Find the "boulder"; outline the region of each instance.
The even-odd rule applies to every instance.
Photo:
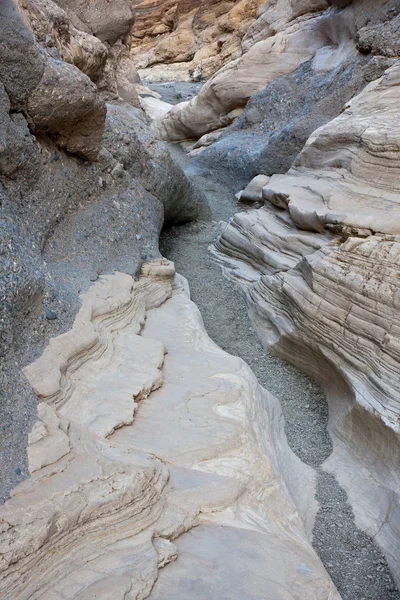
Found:
[[[32,0],[28,3],[24,0],[19,0],[19,6],[26,23],[34,33],[37,41],[49,51],[55,58],[59,58],[68,63],[73,64],[95,82],[99,81],[103,76],[108,54],[107,47],[96,37],[84,31],[78,29],[72,25],[70,16],[57,3],[50,0]]]
[[[131,6],[129,0],[94,0],[88,3],[86,0],[57,0],[58,5],[71,15],[74,24],[80,29],[85,29],[103,42],[113,44],[118,40],[130,35],[134,19],[134,14]]]
[[[96,158],[100,149],[103,134],[106,111],[104,101],[100,98],[97,88],[86,75],[73,65],[68,64],[62,61],[49,58],[46,62],[44,73],[40,82],[31,95],[28,102],[28,110],[34,124],[35,133],[48,134],[59,147],[79,156],[91,159]]]

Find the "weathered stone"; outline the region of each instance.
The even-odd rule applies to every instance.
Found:
[[[144,113],[128,104],[110,106],[106,120],[106,108],[102,95],[91,80],[74,65],[48,55],[52,47],[39,46],[14,7],[5,2],[1,4],[0,33],[0,283],[0,387],[1,391],[0,420],[13,425],[2,430],[0,465],[0,500],[4,500],[13,485],[27,475],[25,439],[36,413],[36,400],[19,369],[40,351],[47,339],[68,327],[79,306],[78,292],[87,288],[91,275],[99,270],[108,273],[118,269],[134,274],[144,259],[158,256],[158,238],[165,216],[172,222],[176,219],[184,221],[208,215],[205,199],[188,181],[181,170],[172,160],[165,146],[154,138]],[[50,322],[45,316],[43,305],[58,316]],[[36,0],[24,17],[33,16],[39,5]],[[44,19],[39,28],[48,24],[51,35],[56,35],[53,25]],[[118,163],[119,177],[110,175]],[[116,43],[109,53],[120,51]],[[53,4],[48,3],[49,11],[55,10]],[[122,64],[125,48],[119,55]],[[69,33],[73,26],[68,21]]]
[[[240,58],[231,62],[216,73],[202,88],[197,96],[188,103],[177,104],[167,115],[155,122],[156,131],[162,139],[178,140],[202,137],[205,133],[229,124],[237,115],[232,112],[245,106],[250,96],[261,90],[268,82],[295,69],[303,62],[313,57],[317,50],[327,44],[327,35],[321,28],[321,13],[311,12],[291,21],[280,22],[281,14],[274,14],[277,29],[261,41],[253,46]],[[289,12],[286,19],[292,17]],[[310,5],[315,5],[310,0]]]
[[[75,20],[76,25],[80,30],[83,24],[91,34],[97,37],[103,42],[107,42],[112,45],[118,40],[130,34],[134,19],[134,15],[128,0],[93,0],[89,3],[85,0],[57,0],[57,3],[71,15]]]
[[[380,545],[397,580],[400,572],[399,557],[399,431],[400,331],[397,324],[400,292],[399,287],[400,225],[399,150],[400,144],[398,95],[400,80],[400,66],[397,62],[381,79],[370,84],[345,107],[341,115],[314,132],[287,175],[273,175],[263,191],[265,208],[236,216],[226,228],[217,244],[217,257],[225,263],[225,270],[244,287],[253,321],[264,343],[323,383],[328,397],[330,414],[329,427],[335,449],[325,464],[346,490],[358,524]]]
[[[28,103],[28,110],[34,124],[36,133],[48,134],[56,143],[60,147],[72,153],[91,159],[95,159],[101,147],[106,111],[105,102],[100,98],[97,88],[86,75],[74,66],[59,60],[48,58],[41,82],[30,96]]]
[[[280,410],[276,400],[260,387],[246,363],[221,351],[206,335],[198,309],[189,301],[186,281],[175,275],[173,264],[162,259],[145,265],[140,280],[121,273],[103,278],[82,297],[83,304],[70,331],[52,340],[42,356],[24,370],[40,398],[39,419],[29,436],[30,479],[18,486],[0,511],[0,591],[5,598],[23,600],[38,592],[43,598],[126,598],[127,592],[139,598],[192,597],[241,595],[253,600],[276,596],[283,589],[290,600],[306,596],[310,600],[339,600],[339,595],[306,538],[302,517],[310,528],[316,507],[306,497],[313,484],[314,474],[292,454],[285,441]]]
[[[154,81],[166,80],[161,70],[166,68],[175,75],[169,80],[197,80],[210,77],[222,66],[235,59],[242,53],[241,41],[248,27],[253,23],[258,9],[262,3],[261,0],[228,0],[223,2],[198,0],[160,1],[156,0],[132,1],[136,16],[133,32],[132,52],[142,77]]]

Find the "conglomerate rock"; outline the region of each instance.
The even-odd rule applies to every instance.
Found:
[[[254,599],[285,597],[291,600],[339,600],[339,595],[306,538],[302,517],[311,525],[315,508],[306,497],[313,487],[313,471],[298,460],[286,445],[279,405],[259,384],[245,363],[219,349],[206,335],[197,307],[189,299],[186,281],[175,275],[173,263],[160,259],[144,265],[139,279],[120,273],[103,278],[82,297],[82,306],[70,331],[52,340],[40,358],[24,370],[41,400],[37,420],[30,434],[28,451],[31,478],[18,486],[0,511],[0,594],[9,600],[112,599],[236,597]]]
[[[47,338],[68,326],[79,305],[78,292],[85,289],[98,274],[113,272],[116,268],[134,274],[144,259],[158,256],[158,236],[164,221],[182,222],[208,215],[208,209],[201,193],[194,189],[181,170],[173,161],[164,145],[156,140],[142,111],[118,99],[107,107],[97,85],[74,64],[69,64],[53,56],[45,44],[39,45],[25,24],[17,7],[9,0],[3,0],[0,9],[0,293],[1,302],[0,335],[1,358],[0,371],[2,436],[0,468],[2,484],[0,494],[4,500],[11,485],[26,475],[23,438],[35,417],[35,400],[19,369],[38,352]]]
[[[382,78],[369,84],[362,93],[347,104],[340,116],[314,132],[287,175],[273,175],[264,186],[259,198],[266,203],[262,209],[236,215],[218,240],[216,255],[224,262],[226,270],[244,289],[253,321],[264,343],[324,384],[329,402],[329,427],[335,449],[324,465],[346,490],[359,526],[370,534],[382,549],[396,579],[400,580],[400,542],[399,519],[400,477],[400,424],[399,387],[400,378],[399,279],[400,253],[400,153],[399,106],[400,66],[398,61]]]
[[[140,80],[129,52],[130,38],[129,34],[132,23],[132,14],[128,3],[122,0],[119,7],[125,7],[125,11],[114,13],[114,1],[112,14],[101,9],[100,3],[82,3],[87,20],[100,14],[105,26],[108,22],[114,34],[103,36],[95,28],[89,28],[78,18],[74,8],[77,4],[60,1],[46,0],[18,0],[17,2],[26,23],[34,33],[37,40],[54,59],[75,65],[93,81],[106,99],[115,99],[119,97],[135,106],[140,107],[137,89]]]

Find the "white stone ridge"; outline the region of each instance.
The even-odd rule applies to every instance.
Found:
[[[30,478],[19,485],[0,509],[0,597],[9,600],[107,600],[229,597],[259,599],[284,597],[291,600],[341,600],[308,539],[317,507],[314,498],[314,472],[293,455],[286,442],[280,408],[275,398],[260,386],[247,364],[219,349],[205,333],[199,311],[189,298],[186,281],[175,273],[173,264],[163,259],[146,264],[138,281],[122,273],[104,277],[82,296],[82,307],[70,331],[52,340],[42,356],[24,371],[42,401],[29,441]]]

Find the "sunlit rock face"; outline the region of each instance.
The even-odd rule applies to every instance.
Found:
[[[336,590],[307,539],[305,528],[311,529],[316,507],[313,500],[314,473],[297,459],[287,446],[280,409],[276,400],[261,387],[245,363],[219,349],[206,335],[198,310],[189,298],[186,280],[176,275],[173,264],[163,259],[144,264],[139,280],[121,273],[103,278],[82,297],[82,306],[70,331],[52,340],[41,357],[23,371],[41,400],[37,422],[30,433],[28,450],[31,478],[18,486],[0,510],[0,593],[9,600],[40,599],[172,598],[179,593],[187,598],[203,598],[205,592],[212,596],[236,596],[257,599],[282,595],[291,599],[340,600]]]
[[[321,18],[327,6],[325,1],[319,2],[320,10],[316,10],[316,3],[311,0],[304,4],[303,10],[298,14],[294,7],[287,1],[286,11],[277,8],[285,8],[283,3],[265,5],[264,19],[260,41],[250,46],[247,52],[218,71],[212,78],[208,80],[194,99],[177,105],[164,117],[156,121],[155,125],[158,135],[163,139],[178,140],[188,138],[198,138],[208,132],[227,125],[238,116],[250,97],[263,88],[273,79],[292,71],[305,61],[313,57],[317,50],[329,43],[325,31],[321,30]]]
[[[334,451],[325,464],[326,469],[333,472],[347,491],[359,525],[371,535],[383,550],[397,580],[400,576],[399,553],[400,544],[399,519],[400,348],[399,309],[400,222],[399,155],[400,143],[399,116],[400,63],[396,64],[345,106],[340,116],[314,132],[287,175],[273,175],[259,192],[258,200],[266,204],[258,210],[237,214],[227,226],[216,245],[216,255],[229,275],[239,282],[245,292],[251,316],[262,340],[279,354],[322,382],[327,392],[330,412],[329,428],[334,442]]]
[[[262,0],[227,0],[222,2],[214,0],[181,0],[177,1],[141,0],[130,0],[135,12],[135,21],[132,31],[132,55],[142,77],[153,81],[170,80],[196,80],[210,77],[224,65],[240,56],[243,51],[243,39],[251,25],[255,22]]]

